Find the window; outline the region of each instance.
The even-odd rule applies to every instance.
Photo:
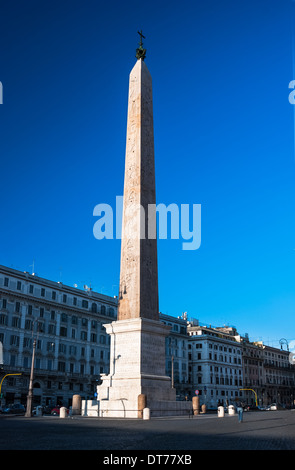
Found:
[[[28,368],[29,366],[29,359],[26,355],[23,359],[23,366],[24,368]]]
[[[45,331],[44,327],[44,323],[40,322],[38,322],[37,325],[37,331],[39,332],[43,332]]]
[[[41,296],[44,297],[45,297],[45,288],[41,288]]]
[[[56,292],[54,291],[52,291],[52,300],[56,300]]]
[[[67,337],[67,328],[65,327],[60,327],[60,336],[65,337]]]
[[[61,321],[63,322],[67,322],[67,315],[64,313],[62,313],[61,316]]]
[[[29,288],[29,293],[32,294],[33,294],[34,290],[34,285],[30,285]]]
[[[30,338],[24,337],[23,342],[23,347],[26,348],[32,348],[32,339]]]
[[[25,322],[25,329],[27,330],[31,330],[32,328],[32,320],[28,319],[26,319]]]
[[[47,342],[47,351],[50,352],[54,352],[55,350],[55,343],[49,342]]]
[[[17,290],[21,290],[21,281],[17,281]]]
[[[63,302],[66,303],[67,301],[67,295],[65,294],[63,294]]]
[[[86,300],[82,300],[82,307],[84,308],[88,308],[88,301]]]
[[[106,337],[103,335],[101,335],[100,338],[100,344],[106,344]]]
[[[19,346],[19,336],[13,335],[11,335],[10,338],[10,345],[13,346]]]
[[[7,287],[8,287],[9,283],[9,278],[5,277],[4,280],[4,286]]]
[[[66,367],[65,366],[65,362],[61,361],[59,361],[58,364],[58,371],[63,372],[65,372]]]
[[[60,343],[59,346],[59,352],[63,354],[66,354],[66,345],[62,343]]]
[[[87,341],[87,332],[85,331],[81,331],[81,340]]]
[[[20,326],[20,318],[18,317],[12,317],[12,327],[19,328]]]
[[[48,327],[48,334],[55,335],[56,333],[56,326],[53,324],[49,324]]]
[[[72,345],[70,345],[69,349],[69,353],[72,355],[76,355],[77,351],[77,347]]]

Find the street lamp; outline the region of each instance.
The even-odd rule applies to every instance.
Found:
[[[34,339],[33,344],[33,350],[31,368],[30,378],[29,387],[29,391],[27,397],[27,404],[25,416],[27,417],[31,417],[32,415],[32,411],[33,391],[33,386],[34,366],[35,353],[36,345],[36,339]]]

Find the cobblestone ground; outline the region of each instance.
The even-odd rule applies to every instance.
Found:
[[[63,419],[49,416],[26,418],[22,416],[0,416],[0,450],[7,450],[102,450],[106,451],[115,450],[120,451],[145,450],[149,451],[158,450],[169,452],[177,450],[187,451],[202,450],[295,450],[295,410],[280,411],[250,412],[244,414],[244,421],[239,424],[237,416],[226,416],[222,418],[209,414],[195,417],[191,419],[178,417],[164,418],[155,418],[147,421],[128,419],[108,419],[77,417]]]

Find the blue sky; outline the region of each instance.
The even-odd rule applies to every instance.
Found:
[[[105,294],[117,295],[119,280],[120,240],[96,240],[93,235],[93,208],[100,203],[114,205],[116,196],[123,194],[123,186],[129,74],[134,64],[139,28],[145,33],[146,62],[153,79],[157,203],[202,204],[202,244],[197,251],[182,251],[182,240],[159,240],[158,247],[160,311],[176,316],[187,310],[189,317],[218,326],[225,324],[235,325],[241,334],[248,333],[252,340],[260,339],[272,345],[281,338],[294,339],[295,281],[294,107],[288,102],[288,83],[295,78],[294,40],[295,6],[290,0],[267,0],[240,2],[228,0],[123,2],[103,2],[99,0],[1,1],[0,32],[0,78],[4,91],[0,113],[1,199],[0,263],[21,270],[31,270],[35,259],[35,272],[40,276],[83,288],[84,283]]]

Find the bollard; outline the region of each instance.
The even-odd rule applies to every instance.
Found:
[[[224,417],[224,408],[223,406],[219,406],[218,409],[218,417]]]
[[[146,407],[147,402],[147,398],[145,394],[141,394],[139,395],[138,396],[138,418],[143,418],[143,411]]]
[[[192,398],[192,403],[193,411],[194,415],[198,415],[200,412],[200,407],[199,396],[196,396]]]
[[[81,415],[81,405],[82,403],[81,396],[77,394],[78,395],[73,395],[72,402],[72,415]]]
[[[228,408],[228,414],[231,415],[235,415],[235,409],[233,405],[229,405]]]
[[[61,407],[60,410],[60,418],[66,418],[66,409],[67,411],[66,407]]]
[[[150,409],[148,408],[144,408],[143,411],[143,420],[149,420],[150,418]]]

